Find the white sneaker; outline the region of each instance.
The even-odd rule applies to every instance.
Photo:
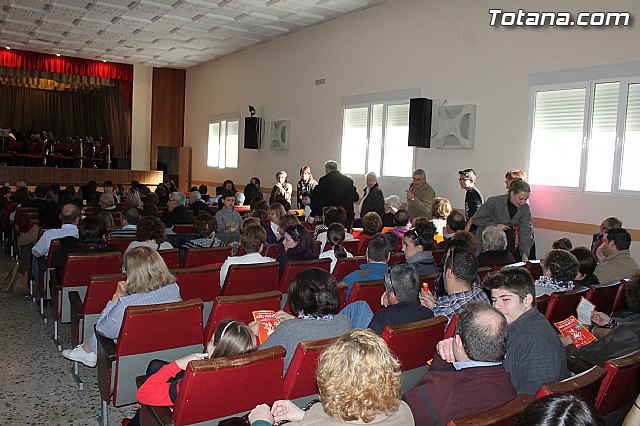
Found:
[[[92,352],[88,353],[84,351],[81,344],[71,350],[69,349],[62,351],[62,356],[70,360],[79,362],[83,364],[88,367],[95,367],[97,363],[97,355]]]

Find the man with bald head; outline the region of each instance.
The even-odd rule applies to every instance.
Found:
[[[59,239],[70,236],[78,237],[78,231],[77,226],[80,220],[80,209],[74,204],[67,204],[63,206],[60,214],[60,218],[62,222],[61,228],[57,229],[50,229],[44,232],[32,249],[32,253],[34,257],[46,257],[48,254],[50,244],[52,240]]]

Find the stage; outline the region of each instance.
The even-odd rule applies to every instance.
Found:
[[[163,181],[163,171],[131,170],[114,169],[70,168],[38,167],[9,166],[0,167],[0,183],[12,186],[15,184],[16,180],[21,178],[26,180],[29,186],[38,185],[49,185],[56,182],[62,186],[70,185],[79,186],[93,179],[100,187],[105,180],[111,180],[114,184],[122,183],[127,186],[133,180],[137,180],[141,183],[154,186]]]

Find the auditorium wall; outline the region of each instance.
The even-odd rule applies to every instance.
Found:
[[[415,165],[428,171],[428,179],[438,194],[451,199],[455,207],[461,207],[464,195],[457,184],[457,170],[472,166],[478,172],[480,189],[486,197],[504,192],[504,172],[512,168],[526,168],[528,155],[529,77],[534,73],[628,62],[640,60],[637,44],[640,32],[637,25],[627,28],[491,28],[489,9],[551,11],[628,11],[636,19],[640,18],[640,3],[634,0],[608,2],[590,1],[468,1],[405,0],[390,2],[358,12],[187,70],[185,124],[185,145],[193,148],[193,180],[218,182],[228,177],[238,183],[246,183],[251,176],[260,176],[264,186],[272,186],[276,169],[285,169],[295,184],[300,165],[309,164],[317,178],[321,177],[324,160],[340,158],[341,116],[340,97],[418,87],[422,96],[446,101],[448,105],[477,104],[475,149],[465,151],[419,149]],[[245,117],[250,103],[267,121],[284,119],[291,120],[291,147],[289,151],[273,151],[266,147],[258,151],[240,149],[238,169],[217,170],[206,166],[208,116],[239,111]],[[628,227],[639,229],[638,198],[591,194],[544,192],[534,190],[530,201],[535,217],[598,225],[606,215],[617,214]],[[385,195],[403,194],[409,179],[380,178]],[[546,251],[560,232],[541,230],[536,233],[540,253]],[[364,187],[364,176],[353,176],[358,188]],[[316,79],[326,79],[326,85],[315,85]]]

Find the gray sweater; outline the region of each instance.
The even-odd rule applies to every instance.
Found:
[[[284,361],[284,372],[288,369],[289,365],[297,347],[300,342],[336,337],[350,331],[352,327],[350,318],[344,315],[336,315],[333,319],[329,321],[310,319],[296,319],[283,321],[261,346],[260,349],[267,349],[278,345],[283,346],[286,350],[286,355]]]
[[[478,241],[482,241],[482,233],[486,227],[501,224],[512,226],[518,226],[519,249],[521,254],[529,255],[533,243],[531,217],[531,211],[528,203],[518,209],[513,218],[510,218],[508,207],[507,208],[508,195],[506,194],[489,198],[478,210],[473,217],[473,224],[477,226],[476,237]],[[481,244],[478,244],[477,256],[481,251]]]

